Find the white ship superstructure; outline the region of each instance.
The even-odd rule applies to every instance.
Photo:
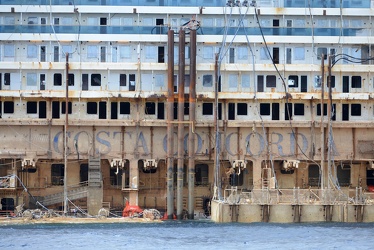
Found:
[[[193,218],[211,215],[214,221],[225,222],[300,222],[321,221],[374,222],[372,201],[374,188],[374,95],[374,0],[265,0],[261,1],[183,0],[28,0],[0,0],[0,79],[1,87],[0,116],[0,215],[11,215],[16,206],[22,205],[26,208],[47,207],[67,213],[76,206],[95,216],[101,208],[121,212],[126,202],[145,208],[155,208],[165,213],[167,218]]]

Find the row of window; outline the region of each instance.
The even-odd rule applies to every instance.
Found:
[[[228,103],[228,120],[234,120],[240,116],[248,116],[250,107],[248,103]],[[284,103],[284,120],[291,120],[295,116],[305,116],[305,103]],[[107,102],[86,102],[86,115],[99,115],[99,119],[107,119]],[[38,118],[47,118],[47,105],[46,101],[28,101],[26,104],[26,114],[38,114]],[[149,115],[156,116],[157,119],[165,119],[165,104],[162,102],[145,102],[144,111],[144,115]],[[110,102],[110,119],[118,119],[118,115],[131,115],[131,106],[130,102]],[[269,116],[273,120],[280,120],[280,103],[260,103],[259,108],[259,112],[261,116]],[[358,103],[354,103],[350,104],[342,104],[342,121],[348,121],[350,116],[361,116],[362,105]],[[52,101],[52,119],[59,119],[61,114],[65,114],[66,110],[65,102]],[[5,114],[13,114],[15,110],[13,101],[4,101],[0,103],[0,113]],[[201,103],[201,114],[204,116],[213,116],[214,105],[213,103]],[[336,120],[336,104],[333,102],[331,113],[332,120]],[[174,119],[178,119],[178,103],[174,103]],[[222,120],[222,103],[219,103],[218,108],[218,118]],[[189,103],[184,103],[184,115],[189,115]],[[321,104],[316,104],[316,115],[321,117]],[[73,107],[72,102],[68,102],[68,114],[73,114]],[[323,115],[326,117],[328,108],[326,102],[323,107]]]
[[[135,91],[136,83],[136,74],[118,74],[111,73],[110,80],[109,90],[119,90],[119,87],[126,87],[125,90],[131,91]],[[166,88],[166,74],[141,74],[143,91],[152,90],[152,85],[157,88]],[[250,88],[250,74],[227,74],[227,89],[224,91],[237,91],[239,85],[244,89]],[[283,84],[277,75],[257,75],[257,92],[265,92],[265,88],[281,88],[278,90],[283,91]],[[35,87],[40,90],[48,90],[47,83],[46,74],[42,73],[26,73],[26,86]],[[285,79],[286,84],[289,88],[298,89],[302,92],[308,92],[308,76],[304,75],[290,75]],[[341,87],[340,92],[347,93],[354,89],[359,89],[363,87],[363,80],[362,76],[342,76]],[[95,87],[104,85],[102,80],[107,76],[97,73],[91,74],[81,74],[81,90],[89,90],[89,86]],[[0,73],[0,90],[2,85],[6,86],[10,86],[12,82],[12,77],[15,82],[19,81],[19,75],[15,73]],[[212,88],[214,84],[213,74],[204,74],[198,77],[198,84],[202,82],[202,87],[207,88]],[[53,81],[53,86],[62,86],[65,79],[63,73],[53,73],[53,78],[48,80]],[[326,88],[330,83],[332,88],[336,88],[336,77],[333,74],[330,79],[329,75],[325,78]],[[322,77],[317,75],[313,79],[313,88],[321,88],[322,84]],[[68,86],[75,86],[76,82],[76,75],[73,73],[68,73]],[[178,75],[174,75],[174,91],[177,92],[178,82]],[[185,75],[185,85],[187,88],[190,84],[190,75]],[[218,92],[222,92],[222,87],[220,83]],[[113,87],[118,82],[117,88]]]
[[[147,62],[166,63],[166,53],[165,55],[166,45],[161,46],[151,45],[118,45],[114,43],[109,46],[107,44],[97,45],[88,44],[80,45],[47,45],[27,44],[23,50],[21,45],[20,47],[10,43],[4,43],[0,52],[0,60],[7,61],[33,61],[38,60],[41,62],[61,62],[65,61],[65,54],[69,53],[69,61],[74,62],[81,61],[83,57],[87,62],[131,62],[136,61],[140,54],[143,62]],[[296,45],[293,47],[282,48],[270,45],[269,50],[264,46],[257,46],[251,51],[246,44],[238,44],[230,46],[225,54],[226,58],[224,63],[248,63],[253,60],[250,53],[253,52],[259,63],[271,61],[271,57],[275,64],[311,63],[319,64],[323,54],[326,60],[328,54],[335,55],[338,51],[334,48],[318,47],[314,50],[301,45]],[[355,45],[348,47],[343,47],[339,52],[345,54],[345,59],[337,60],[333,59],[333,63],[345,64],[352,63],[352,59],[347,56],[357,58],[353,61],[357,64],[371,64],[369,46],[363,45]],[[219,52],[221,48],[217,46],[213,46],[204,44],[203,46],[197,45],[197,61],[205,63],[213,63],[215,58],[215,54]],[[178,64],[178,47],[174,45],[174,63]],[[190,48],[188,44],[185,49],[185,58],[190,59]],[[314,62],[309,59],[314,57],[317,54],[317,61]]]

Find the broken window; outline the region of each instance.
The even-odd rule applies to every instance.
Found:
[[[324,56],[324,60],[328,59],[327,58],[327,48],[317,48],[317,59],[320,60],[322,59],[322,55]]]
[[[361,116],[361,104],[351,104],[351,116]]]
[[[202,110],[202,114],[205,115],[213,115],[213,103],[203,103]]]
[[[211,75],[203,75],[203,87],[212,87],[213,85],[213,76]]]
[[[129,74],[129,91],[135,91],[135,74]]]
[[[156,106],[154,102],[146,102],[145,107],[145,114],[148,115],[154,115],[156,112]]]
[[[196,165],[195,166],[195,185],[197,186],[204,185],[208,185],[209,183],[208,176],[209,178],[209,168],[207,164],[198,164]]]
[[[122,187],[122,177],[123,169],[121,168],[110,168],[110,185],[113,186],[118,187]]]
[[[62,86],[62,74],[60,73],[55,73],[54,76],[54,86]]]
[[[97,104],[96,102],[87,102],[87,114],[97,114],[97,109],[98,111]]]
[[[101,86],[101,74],[92,74],[91,77],[91,86]]]
[[[237,103],[237,115],[247,115],[248,111],[248,107],[247,103]]]
[[[51,167],[51,179],[52,185],[64,185],[64,164],[52,164]]]
[[[31,101],[27,102],[27,114],[37,114],[37,102],[35,101]]]
[[[120,102],[120,114],[130,114],[130,102]]]
[[[314,87],[316,88],[320,88],[322,84],[322,77],[318,75],[319,76],[315,76],[314,79]]]
[[[275,88],[276,86],[276,76],[274,75],[267,75],[266,78],[266,87],[271,88]]]
[[[346,186],[344,187],[350,186],[351,182],[350,184],[351,170],[351,166],[347,164],[342,164],[337,166],[337,177],[339,185],[340,186]]]
[[[318,165],[316,165],[312,164],[314,165],[309,165],[308,170],[308,182],[309,186],[319,186],[320,184],[320,170]]]
[[[298,86],[298,76],[296,75],[290,75],[288,78],[288,86],[293,88],[297,88]]]

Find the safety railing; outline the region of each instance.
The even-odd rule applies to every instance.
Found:
[[[288,189],[256,189],[249,191],[251,192],[238,190],[235,186],[224,190],[224,195],[223,199],[225,203],[234,204],[261,204],[259,205],[268,204],[266,205],[279,204],[302,205],[311,204],[332,205],[339,204],[370,204],[374,203],[374,193],[365,193],[362,188],[350,189],[302,189],[298,188]]]

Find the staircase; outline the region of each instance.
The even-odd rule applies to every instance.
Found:
[[[69,188],[67,195],[68,199],[73,200],[84,198],[86,198],[87,197],[88,189],[87,185],[83,186],[80,186],[72,188]],[[64,192],[54,194],[45,196],[44,197],[42,204],[45,206],[46,206],[58,203],[62,203],[64,199]]]

